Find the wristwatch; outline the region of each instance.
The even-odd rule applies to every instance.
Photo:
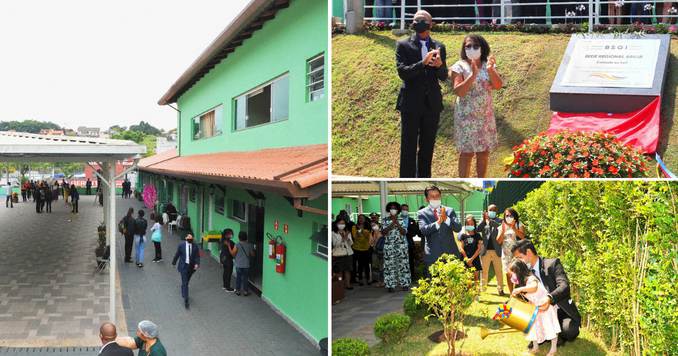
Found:
[[[555,301],[552,295],[551,294],[547,294],[548,297],[550,301],[550,304],[553,305],[555,304]]]

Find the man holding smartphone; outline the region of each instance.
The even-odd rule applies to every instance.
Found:
[[[409,38],[399,41],[396,47],[396,63],[398,75],[403,81],[397,101],[396,109],[400,111],[401,117],[400,178],[431,178],[431,164],[440,115],[443,108],[441,89],[439,82],[447,79],[446,53],[445,46],[441,43],[432,39],[430,35],[433,24],[431,15],[427,11],[421,10],[415,14],[412,26],[416,33]]]

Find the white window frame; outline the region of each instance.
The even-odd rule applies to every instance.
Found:
[[[197,115],[192,118],[190,123],[191,127],[191,136],[193,141],[207,139],[219,136],[223,134],[223,105],[219,104]],[[213,111],[215,112],[215,125],[214,129],[215,134],[211,136],[206,137],[202,136],[196,138],[196,132],[194,132],[195,126],[195,120],[198,119],[199,120],[198,124],[199,128],[201,117]],[[221,123],[221,125],[218,124]]]
[[[272,124],[289,120],[289,112],[290,104],[289,106],[291,86],[289,84],[289,72],[286,72],[248,91],[236,96],[232,99],[234,111],[233,112],[234,119],[233,120],[233,131],[237,132],[266,125]],[[247,103],[248,96],[263,89],[268,86],[272,87],[274,83],[283,79],[288,78],[288,112],[286,117],[278,120],[273,120],[274,115],[272,103],[273,101],[273,91],[271,87],[271,103],[269,109],[270,110],[268,122],[255,125],[238,128],[238,100],[244,97],[245,106]],[[247,107],[246,105],[244,110],[245,114],[245,126],[247,123]]]
[[[325,87],[326,89],[324,72],[325,68],[325,53],[323,52],[311,58],[306,61],[306,87],[305,89],[307,102],[312,102],[320,100],[325,97]],[[316,70],[311,71],[311,63],[319,58],[323,58],[323,63],[321,67],[314,69]],[[310,82],[311,76],[318,72],[322,72],[322,80],[314,82]],[[323,83],[321,89],[311,90],[312,86],[319,83]],[[320,96],[314,99],[313,94],[321,91],[322,93]]]

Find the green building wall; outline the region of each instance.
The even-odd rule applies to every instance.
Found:
[[[294,323],[316,342],[328,336],[327,321],[327,258],[313,254],[315,245],[311,238],[313,234],[327,224],[327,216],[304,212],[301,218],[287,199],[277,194],[263,192],[265,198],[263,202],[264,212],[264,237],[268,232],[275,236],[281,235],[287,248],[286,254],[287,260],[285,274],[275,273],[275,260],[268,259],[265,249],[262,268],[262,298],[273,306],[288,319]],[[231,205],[232,200],[239,200],[251,205],[257,205],[256,200],[244,190],[236,187],[225,186],[225,206],[223,214],[217,213],[213,204],[207,207],[212,210],[212,228],[200,226],[202,221],[199,216],[199,198],[194,202],[187,200],[187,211],[197,243],[202,243],[203,232],[211,230],[222,231],[226,228],[233,229],[236,237],[240,230],[248,231],[248,224],[232,218]],[[172,202],[179,210],[181,186],[187,185],[201,189],[210,189],[208,184],[178,181],[170,178],[167,182],[173,182]],[[166,196],[161,176],[142,172],[139,178],[145,184],[154,184],[159,196]],[[306,205],[321,209],[327,209],[327,194],[310,201]],[[204,245],[216,261],[219,257],[219,245],[214,242]],[[274,225],[275,220],[279,220],[279,231],[274,231]],[[283,224],[289,224],[288,234],[283,233]],[[214,280],[215,288],[220,284],[221,280]],[[267,241],[265,237],[263,248],[267,249]]]
[[[327,2],[315,0],[292,0],[288,8],[280,10],[274,19],[267,22],[231,54],[179,98],[178,103],[180,111],[180,156],[227,151],[243,151],[303,145],[327,143],[328,84],[327,43]],[[289,116],[286,120],[235,131],[235,112],[234,98],[285,73],[289,73]],[[307,60],[325,52],[325,96],[321,99],[309,103],[306,99],[306,72]],[[192,137],[192,119],[219,105],[223,105],[222,126],[223,133],[217,136],[196,140]]]

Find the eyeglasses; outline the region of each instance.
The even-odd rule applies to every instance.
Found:
[[[473,49],[475,50],[480,49],[480,45],[476,44],[472,44],[466,45],[465,44],[465,49]]]

